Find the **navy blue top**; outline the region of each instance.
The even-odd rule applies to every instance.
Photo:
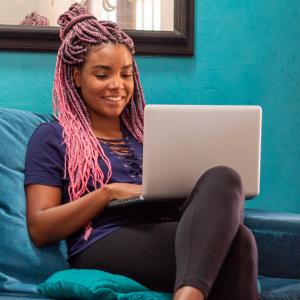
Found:
[[[25,185],[30,184],[41,184],[51,186],[56,186],[62,188],[62,199],[63,203],[68,202],[69,198],[68,192],[69,178],[64,178],[64,164],[66,147],[63,141],[63,130],[61,126],[57,121],[50,123],[44,123],[39,126],[33,134],[29,142],[26,155],[25,168]],[[73,234],[67,239],[69,256],[72,256],[80,252],[97,240],[101,238],[124,225],[134,224],[147,221],[154,221],[155,217],[144,211],[144,213],[134,208],[111,211],[107,209],[92,220],[92,227],[95,228],[87,241],[83,240],[84,232],[84,228]],[[123,137],[122,142],[125,149],[125,155],[117,152],[109,141],[99,140],[104,151],[111,163],[112,169],[112,175],[108,183],[119,182],[138,184],[142,184],[142,145],[124,128],[122,128]],[[99,164],[105,175],[107,172],[107,168],[103,161],[99,158]],[[88,186],[89,191],[95,190],[90,179]]]

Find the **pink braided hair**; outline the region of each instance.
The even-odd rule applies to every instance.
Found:
[[[133,56],[134,52],[134,45],[132,39],[121,30],[115,23],[107,21],[98,21],[93,16],[89,14],[85,8],[77,3],[70,6],[70,9],[59,17],[58,22],[60,26],[60,36],[62,43],[58,51],[53,90],[53,111],[54,115],[63,128],[63,138],[66,145],[65,168],[64,178],[68,173],[70,180],[68,190],[70,201],[80,198],[85,192],[89,192],[87,185],[90,178],[95,189],[108,182],[112,174],[111,164],[92,130],[89,114],[83,101],[74,84],[72,72],[74,66],[79,66],[83,64],[89,47],[103,43],[117,43],[124,44]],[[134,73],[134,92],[131,100],[122,112],[121,119],[126,127],[139,142],[143,143],[143,115],[145,104],[143,92],[136,63],[133,59]],[[108,167],[108,173],[105,175],[99,166],[98,161],[99,156]],[[92,229],[90,222],[86,227],[85,239],[88,239]]]

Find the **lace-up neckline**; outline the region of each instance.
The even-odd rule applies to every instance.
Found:
[[[128,136],[123,132],[123,138],[107,139],[103,138],[99,138],[100,142],[101,142],[108,147],[111,153],[121,162],[124,167],[128,172],[129,176],[132,178],[141,178],[142,176],[142,159],[136,156],[135,153],[134,149],[132,145],[129,140]]]

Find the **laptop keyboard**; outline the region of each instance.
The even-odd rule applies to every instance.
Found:
[[[141,194],[140,196],[132,197],[124,199],[115,200],[111,201],[110,202],[107,207],[113,207],[122,206],[126,206],[128,204],[136,203],[142,201],[144,201],[144,198]]]

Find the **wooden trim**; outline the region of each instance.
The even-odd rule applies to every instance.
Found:
[[[190,56],[194,54],[194,0],[175,0],[174,7],[175,7],[174,18],[175,31],[151,31],[125,30],[133,39],[135,43],[136,53],[144,55],[186,55]],[[12,25],[0,25],[0,50],[15,50],[38,51],[57,51],[60,43],[59,38],[59,31],[58,27],[36,27]]]

